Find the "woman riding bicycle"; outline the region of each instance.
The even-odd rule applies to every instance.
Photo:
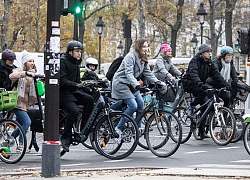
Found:
[[[200,105],[206,102],[207,98],[207,94],[206,90],[210,88],[211,86],[205,82],[210,77],[211,77],[222,87],[226,87],[228,91],[229,90],[231,89],[230,85],[226,82],[210,59],[212,50],[210,46],[206,44],[202,44],[199,48],[199,52],[192,58],[190,62],[187,70],[185,75],[184,76],[182,81],[184,90],[185,92],[189,92],[193,94],[195,98],[193,102],[190,103],[190,105],[187,110],[187,115],[192,116],[196,106],[200,103]],[[205,132],[205,121],[204,121],[200,124],[199,128],[199,132],[198,134],[200,135],[201,139],[207,138],[208,137]]]

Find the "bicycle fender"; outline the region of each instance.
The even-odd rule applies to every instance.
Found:
[[[244,123],[250,123],[250,117],[247,117],[244,121]]]

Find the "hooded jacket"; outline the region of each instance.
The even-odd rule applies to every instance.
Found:
[[[77,100],[72,93],[77,90],[76,86],[78,83],[82,83],[80,81],[80,66],[81,60],[82,59],[78,60],[72,56],[68,53],[63,53],[60,59],[60,101],[61,103],[65,103],[73,101],[77,101]]]

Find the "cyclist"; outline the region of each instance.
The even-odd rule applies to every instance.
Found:
[[[12,83],[9,77],[9,76],[12,72],[14,68],[18,68],[14,65],[14,60],[16,60],[16,54],[11,50],[7,49],[2,52],[0,64],[0,88],[4,88],[8,91],[11,91],[12,89]]]
[[[127,109],[123,112],[131,116],[137,110],[143,110],[144,104],[143,98],[140,93],[141,92],[145,91],[145,88],[141,87],[138,81],[141,77],[143,75],[145,79],[150,81],[153,84],[159,80],[154,76],[149,67],[148,62],[148,58],[147,54],[148,48],[148,42],[144,39],[137,39],[134,44],[134,49],[125,56],[121,64],[115,74],[113,78],[112,85],[112,97],[121,100],[116,102],[120,104],[122,99],[125,104],[127,104]],[[119,122],[115,129],[119,137],[117,141],[121,140],[122,129],[124,125],[126,120],[122,117]],[[141,128],[141,122],[139,122],[138,127]],[[139,113],[136,113],[136,117],[138,117]],[[112,105],[115,106],[116,104]]]
[[[13,69],[13,71],[9,76],[12,81],[14,86],[13,89],[18,91],[18,98],[17,105],[12,111],[16,116],[16,118],[17,122],[21,125],[25,133],[27,133],[28,129],[31,124],[31,120],[27,112],[28,109],[37,102],[37,98],[35,88],[34,81],[33,77],[35,77],[36,69],[36,67],[34,63],[34,59],[25,49],[22,53],[21,61],[23,66],[22,68],[17,68]],[[23,147],[23,140],[21,136],[20,135],[19,142],[19,146],[16,148],[22,151]],[[17,137],[19,135],[19,131],[15,130],[12,134],[13,137]]]
[[[81,78],[82,81],[89,80],[99,80],[99,78],[95,72],[97,69],[98,65],[98,61],[94,58],[88,58],[85,63],[86,69],[86,70]]]
[[[223,77],[227,82],[231,84],[232,90],[230,95],[229,97],[229,93],[224,91],[220,93],[220,96],[224,102],[224,106],[227,107],[229,107],[230,101],[231,99],[231,103],[232,103],[237,94],[237,86],[238,76],[233,63],[232,58],[234,53],[233,48],[232,48],[229,46],[223,46],[221,50],[219,55],[218,55],[215,57],[213,62],[215,66],[219,71]],[[220,87],[216,81],[211,78],[210,77],[207,81],[209,84],[216,88],[218,88]]]
[[[220,73],[211,60],[211,54],[212,50],[210,46],[206,44],[202,44],[199,48],[199,52],[192,58],[188,66],[188,68],[182,80],[184,91],[189,92],[193,94],[195,98],[193,102],[190,103],[190,105],[187,110],[187,115],[192,116],[196,106],[199,104],[201,105],[201,104],[205,103],[207,98],[207,94],[206,90],[212,87],[210,85],[206,83],[206,80],[210,77],[212,77],[221,87],[225,87],[228,89],[226,90],[231,90],[231,86],[227,83],[221,75]],[[199,128],[199,132],[198,134],[200,135],[201,139],[208,138],[208,135],[206,135],[205,130],[205,121],[200,124]]]
[[[69,147],[71,143],[73,125],[79,114],[79,111],[77,105],[85,105],[82,114],[82,124],[86,123],[92,111],[93,107],[94,100],[92,96],[86,93],[91,93],[91,89],[84,86],[80,81],[80,68],[79,66],[82,60],[81,57],[83,46],[79,41],[70,41],[67,46],[67,50],[66,53],[63,53],[60,59],[60,107],[66,110],[69,114],[65,126],[64,132],[61,137],[62,148],[67,152],[69,152]]]
[[[155,77],[162,81],[167,81],[165,80],[171,81],[174,85],[175,83],[175,77],[173,76],[180,76],[181,74],[181,73],[174,65],[171,60],[172,58],[172,49],[169,44],[162,44],[161,49],[162,52],[160,57],[158,58],[156,62],[153,70]],[[163,108],[164,101],[159,101],[159,108]]]
[[[160,80],[164,81],[166,80],[175,81],[174,75],[175,76],[180,76],[181,74],[181,73],[174,65],[171,60],[172,58],[172,49],[169,44],[163,44],[161,47],[161,51],[162,51],[161,55],[157,60],[154,67],[153,71],[155,76]]]

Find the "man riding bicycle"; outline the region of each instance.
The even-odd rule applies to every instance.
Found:
[[[190,103],[190,107],[187,110],[187,115],[191,116],[192,118],[196,106],[199,104],[201,105],[205,103],[207,99],[207,92],[206,90],[211,88],[211,86],[205,82],[210,77],[212,77],[220,86],[221,87],[225,87],[228,89],[226,90],[231,90],[231,86],[226,82],[218,70],[213,63],[211,59],[211,54],[212,50],[210,46],[206,44],[202,44],[199,48],[199,52],[192,58],[190,62],[187,70],[185,75],[184,76],[182,81],[184,90],[185,92],[189,92],[193,94],[195,98],[193,102]],[[207,138],[208,137],[205,132],[205,121],[200,124],[199,128],[199,132],[198,134],[200,135],[201,139]]]
[[[62,148],[67,152],[69,152],[69,147],[71,143],[73,125],[77,118],[79,114],[79,110],[77,105],[85,105],[82,114],[82,124],[86,123],[92,111],[93,107],[94,100],[92,96],[84,92],[90,93],[91,89],[86,87],[81,83],[80,78],[80,64],[82,60],[81,57],[83,46],[79,41],[70,41],[67,46],[67,50],[66,53],[62,54],[60,61],[60,107],[66,110],[69,114],[66,122],[64,132],[61,138]]]

